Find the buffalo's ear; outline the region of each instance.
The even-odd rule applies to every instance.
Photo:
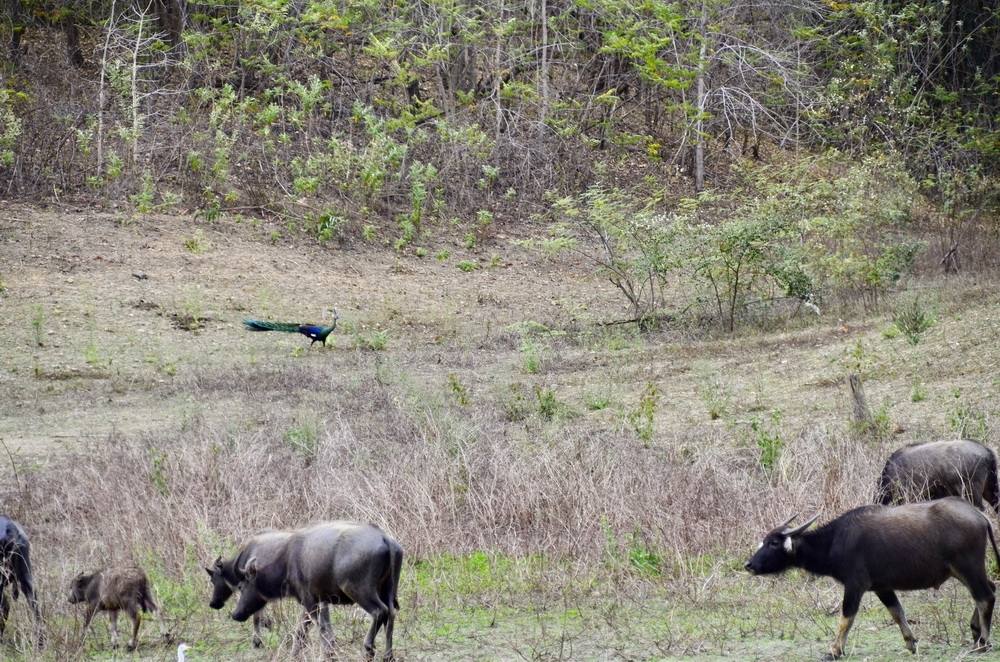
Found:
[[[206,572],[210,577],[214,577],[214,573],[215,574],[212,568],[204,567],[206,568],[204,568]]]
[[[244,575],[249,578],[253,579],[256,575],[258,571],[257,561],[256,557],[251,557],[247,562],[244,568]]]

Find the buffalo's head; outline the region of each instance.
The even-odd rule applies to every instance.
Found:
[[[759,545],[756,552],[745,565],[745,569],[754,574],[771,574],[783,572],[793,565],[796,540],[815,522],[819,515],[817,514],[801,525],[790,529],[789,525],[796,519],[797,515],[770,531]]]
[[[80,603],[86,601],[86,592],[97,573],[89,575],[80,573],[71,581],[68,602],[72,604]]]
[[[204,568],[209,576],[213,588],[211,600],[209,606],[214,609],[221,609],[232,595],[239,587],[243,580],[238,574],[233,562],[224,562],[220,555],[212,566]]]
[[[257,586],[257,579],[258,567],[256,558],[252,557],[247,562],[240,573],[242,580],[239,585],[240,595],[237,605],[231,615],[233,619],[239,622],[244,622],[267,605],[267,600],[259,590]]]

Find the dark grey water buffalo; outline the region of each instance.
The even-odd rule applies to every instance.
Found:
[[[963,440],[951,440],[925,443],[906,446],[895,451],[887,461],[880,478],[876,501],[884,504],[942,498],[948,496],[957,496],[967,499],[977,507],[982,509],[984,500],[1000,513],[1000,487],[998,481],[996,457],[992,450],[975,441]]]
[[[968,588],[976,604],[970,624],[976,649],[988,649],[994,602],[994,585],[988,578],[985,567],[987,538],[999,563],[1000,559],[992,528],[983,513],[962,499],[950,497],[941,500],[896,506],[866,506],[848,512],[812,532],[806,531],[816,517],[797,527],[788,527],[794,518],[769,532],[745,568],[753,574],[775,574],[796,566],[816,575],[833,577],[844,586],[842,616],[836,638],[831,646],[830,657],[840,658],[864,592],[874,591],[900,628],[908,649],[915,654],[917,644],[895,592],[938,587],[953,576]]]
[[[133,627],[128,650],[136,650],[138,642],[137,638],[141,622],[141,612],[155,612],[157,608],[152,598],[147,576],[141,569],[132,567],[126,568],[109,568],[90,574],[81,573],[75,577],[71,585],[68,601],[72,604],[86,603],[87,607],[83,629],[85,635],[97,611],[108,611],[110,620],[112,648],[118,648],[118,638],[117,621],[119,611],[125,611],[131,620]]]
[[[384,627],[386,643],[385,659],[392,659],[392,638],[395,614],[398,609],[397,593],[403,553],[399,544],[377,527],[354,522],[334,521],[286,532],[264,532],[249,540],[232,560],[218,559],[209,572],[214,588],[210,607],[220,610],[236,589],[241,593],[231,618],[242,622],[255,615],[270,601],[293,596],[304,606],[305,613],[296,633],[295,644],[297,649],[305,642],[310,622],[317,621],[325,647],[331,649],[334,641],[327,606],[357,604],[373,617],[372,623],[364,642],[365,653],[370,659],[374,654],[374,640],[380,628]]]
[[[246,554],[246,558],[258,558],[258,564],[270,564],[284,554],[287,543],[293,532],[268,530],[257,534],[243,545],[241,552]],[[232,567],[232,562],[226,564],[220,556],[211,567],[205,568],[213,584],[213,594],[210,606],[215,609],[221,609],[232,594],[238,588],[239,582],[227,569]],[[258,649],[264,645],[261,631],[267,620],[259,611],[253,615],[253,646]],[[308,614],[304,614],[304,620],[308,620]]]
[[[30,543],[24,529],[16,522],[4,516],[0,516],[0,638],[2,638],[10,608],[6,590],[7,585],[11,585],[11,593],[15,600],[23,593],[34,615],[39,646],[43,641],[40,612],[34,590],[30,557]]]

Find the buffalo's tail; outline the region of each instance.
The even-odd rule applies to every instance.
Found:
[[[994,511],[1000,514],[1000,483],[998,483],[997,459],[995,454],[991,449],[987,470],[986,482],[983,495],[986,501],[993,507]]]
[[[997,545],[992,526],[988,520],[986,520],[987,533],[999,568],[1000,568],[1000,550]],[[986,519],[984,515],[984,520]]]
[[[398,586],[401,573],[403,558],[403,551],[397,546],[393,546],[390,554],[391,572],[391,604],[387,605],[392,609],[398,611],[400,607],[398,600]]]

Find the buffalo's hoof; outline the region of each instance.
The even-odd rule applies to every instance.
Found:
[[[975,642],[975,647],[969,652],[976,653],[984,653],[990,651],[992,648],[992,643],[986,641],[979,640]]]
[[[262,648],[263,646],[263,640],[257,637],[253,637],[252,644],[254,648]]]
[[[842,652],[838,653],[832,652],[828,652],[830,653],[825,654],[821,659],[825,661],[837,660],[842,656]]]
[[[906,645],[907,649],[913,654],[917,654],[917,647],[918,639],[907,640]]]
[[[135,643],[129,643],[125,649],[129,652],[134,652],[137,648],[137,644]]]

